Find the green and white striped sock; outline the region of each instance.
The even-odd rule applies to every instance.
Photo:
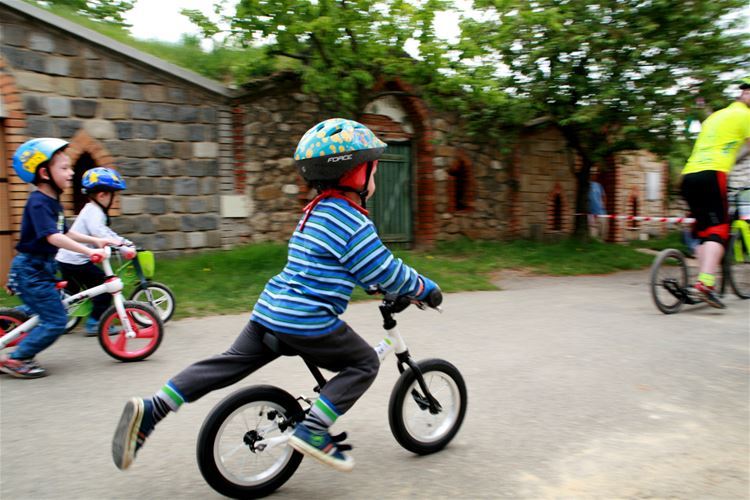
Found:
[[[303,424],[312,430],[325,431],[335,422],[339,415],[335,408],[336,407],[323,396],[320,396],[315,402],[311,408]]]
[[[177,411],[182,404],[186,401],[177,388],[169,381],[152,397],[154,424],[162,419],[171,411]]]

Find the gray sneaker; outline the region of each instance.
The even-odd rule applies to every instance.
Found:
[[[139,448],[139,433],[145,412],[144,400],[140,398],[132,398],[126,403],[114,434],[112,441],[112,455],[115,465],[122,470],[127,469],[132,463]]]

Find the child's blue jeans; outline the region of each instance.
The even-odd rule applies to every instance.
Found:
[[[62,302],[60,293],[56,288],[56,266],[53,254],[49,256],[23,253],[19,253],[13,260],[9,274],[9,285],[29,309],[40,316],[40,323],[28,333],[10,356],[14,359],[30,359],[53,343],[60,336],[65,332],[67,320],[67,314]]]

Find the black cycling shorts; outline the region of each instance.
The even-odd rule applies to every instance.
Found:
[[[682,181],[681,192],[689,207],[692,214],[696,221],[693,227],[693,235],[702,241],[713,241],[724,244],[728,241],[730,224],[727,193],[727,176],[725,172],[712,170],[706,170],[685,175]]]

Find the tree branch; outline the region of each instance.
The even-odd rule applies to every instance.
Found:
[[[332,61],[328,57],[321,42],[314,33],[310,33],[310,37],[317,50],[324,62],[328,67],[333,67]]]

